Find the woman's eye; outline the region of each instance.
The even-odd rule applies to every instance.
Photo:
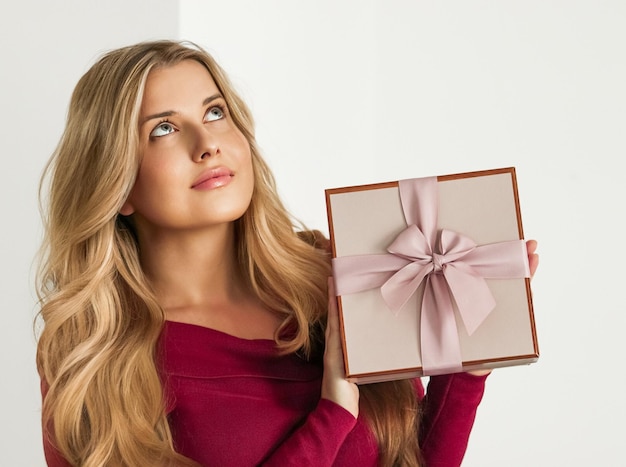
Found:
[[[150,134],[151,137],[160,137],[174,132],[175,130],[174,126],[171,123],[167,122],[163,122],[157,126]]]
[[[218,120],[223,118],[224,116],[224,112],[222,108],[217,106],[213,107],[211,107],[207,112],[205,116],[205,121],[209,121],[207,122]]]

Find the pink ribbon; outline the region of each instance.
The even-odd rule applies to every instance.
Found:
[[[472,335],[495,307],[495,301],[485,279],[508,279],[530,277],[525,240],[515,240],[477,246],[468,236],[445,229],[438,232],[438,190],[436,177],[401,180],[399,186],[401,204],[407,226],[387,248],[388,254],[345,256],[332,259],[337,295],[345,295],[379,287],[384,300],[392,312],[397,313],[424,282],[424,291],[421,306],[420,336],[423,374],[428,375],[457,372],[462,370],[462,358],[454,309],[455,302],[468,334]]]

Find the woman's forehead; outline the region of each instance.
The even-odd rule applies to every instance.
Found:
[[[147,77],[142,102],[142,115],[146,115],[169,110],[176,110],[179,106],[200,105],[206,98],[220,92],[210,73],[204,65],[194,60],[184,60],[174,65],[158,67],[150,71]]]

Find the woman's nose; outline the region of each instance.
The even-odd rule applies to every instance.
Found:
[[[216,137],[210,134],[205,128],[200,128],[195,136],[196,142],[193,152],[193,158],[194,162],[200,162],[220,154],[220,148]]]

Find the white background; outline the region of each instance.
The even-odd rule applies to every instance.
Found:
[[[124,0],[65,0],[61,1],[29,0],[11,1],[1,0],[0,21],[0,42],[2,54],[0,61],[0,133],[1,161],[0,206],[2,210],[2,225],[0,241],[0,310],[2,318],[0,329],[0,467],[37,467],[45,465],[41,441],[39,384],[35,366],[35,344],[33,319],[37,311],[33,277],[35,269],[34,257],[40,241],[41,231],[37,194],[40,175],[62,132],[71,92],[80,77],[103,51],[145,39],[178,37],[178,4],[167,0],[128,1]]]
[[[618,165],[626,152],[626,3],[619,0],[415,1],[184,0],[180,1],[41,2],[15,2],[0,18],[3,55],[0,92],[4,171],[1,200],[4,214],[1,247],[0,399],[3,405],[0,429],[0,466],[43,466],[40,442],[38,385],[34,365],[32,261],[41,235],[35,193],[40,171],[59,137],[72,86],[102,50],[143,39],[180,37],[207,46],[225,68],[257,116],[258,140],[277,177],[280,191],[293,214],[310,226],[326,231],[324,188],[508,166],[516,166],[526,237],[538,239],[542,265],[532,283],[541,353],[538,364],[495,371],[489,380],[464,463],[465,467],[626,465],[621,446],[626,434],[622,421],[626,416],[623,330],[626,324],[623,299],[625,251],[617,242],[623,238],[623,207],[626,191]]]

